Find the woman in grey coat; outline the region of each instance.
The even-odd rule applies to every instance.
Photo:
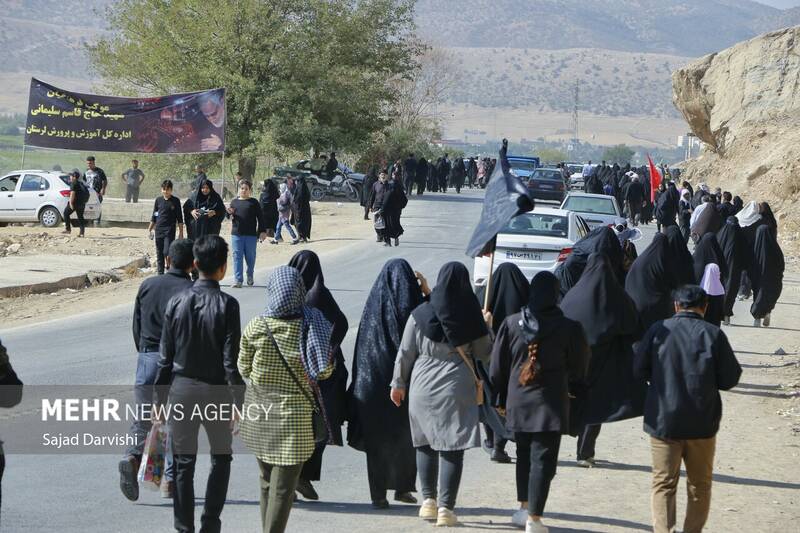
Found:
[[[491,340],[487,324],[492,315],[482,313],[479,302],[471,290],[468,271],[462,263],[452,262],[443,266],[429,301],[416,308],[407,322],[396,359],[391,395],[392,402],[399,406],[406,397],[406,391],[409,387],[409,415],[413,445],[416,449],[417,463],[424,499],[419,515],[423,519],[437,520],[437,526],[452,526],[457,524],[454,508],[462,471],[464,450],[480,446],[479,417],[475,368],[475,358],[487,362],[491,351]],[[437,492],[437,478],[442,481]]]

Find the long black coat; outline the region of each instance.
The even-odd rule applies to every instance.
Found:
[[[667,239],[664,234],[658,233],[650,244],[639,256],[633,264],[627,275],[625,285],[626,292],[633,300],[639,313],[643,327],[647,328],[657,321],[671,317],[674,313],[674,305],[671,293],[677,286],[677,277],[670,267],[669,251]]]
[[[528,346],[520,324],[522,313],[517,313],[508,317],[501,326],[494,343],[491,359],[490,373],[492,383],[498,394],[498,405],[506,408],[506,425],[508,430],[515,432],[538,432],[553,431],[567,434],[570,429],[570,391],[583,388],[589,360],[589,348],[581,324],[563,316],[556,308],[557,314],[548,320],[549,333],[539,341],[537,361],[539,365],[538,375],[533,384],[526,386],[520,385],[519,376],[522,368],[528,359]]]
[[[385,235],[391,238],[397,238],[403,234],[404,230],[401,224],[401,218],[402,210],[406,207],[408,200],[402,185],[396,181],[391,181],[386,184],[387,191],[383,204],[383,214],[386,225],[385,231]]]
[[[725,260],[729,274],[724,284],[725,292],[724,305],[723,303],[724,316],[734,316],[734,306],[740,287],[742,273],[750,262],[752,253],[748,246],[742,230],[736,217],[731,215],[726,221],[723,227],[716,235]]]
[[[261,194],[259,199],[264,217],[264,222],[267,229],[273,232],[276,228],[278,219],[277,201],[280,195],[278,188],[271,179],[264,180],[264,189]]]
[[[212,189],[208,195],[204,195],[198,189],[193,195],[191,199],[191,210],[204,208],[215,212],[214,217],[206,216],[202,216],[195,220],[189,211],[189,218],[192,222],[192,238],[196,240],[205,235],[219,235],[221,228],[222,222],[226,214],[224,203],[222,199],[218,193]]]
[[[602,252],[607,256],[619,281],[622,282],[623,276],[623,253],[617,236],[608,226],[597,227],[576,243],[567,259],[557,267],[554,273],[559,282],[561,294],[565,295],[579,280],[585,268],[590,255],[597,252]]]

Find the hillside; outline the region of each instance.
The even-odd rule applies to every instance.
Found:
[[[417,0],[418,25],[421,35],[440,45],[460,47],[501,47],[551,49],[590,48],[666,54],[695,57],[731,46],[735,43],[755,36],[762,31],[790,25],[796,13],[789,13],[748,0],[461,0],[457,1]]]
[[[576,49],[558,50],[491,48],[447,48],[453,58],[457,79],[450,91],[450,102],[457,104],[470,104],[486,107],[506,107],[523,106],[536,108],[540,111],[572,112],[575,87],[579,80],[580,111],[611,116],[626,116],[643,115],[674,118],[680,117],[671,102],[671,72],[689,62],[691,58],[657,54],[645,54],[603,50]]]

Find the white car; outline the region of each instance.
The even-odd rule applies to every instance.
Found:
[[[494,259],[494,271],[501,263],[514,262],[530,281],[536,273],[546,270],[552,271],[569,256],[575,243],[590,231],[585,221],[578,214],[561,209],[537,207],[533,211],[519,215],[511,220],[509,224],[498,233]],[[490,257],[476,257],[473,270],[473,282],[475,286],[485,286],[489,271]]]
[[[559,208],[577,213],[582,217],[591,229],[594,229],[601,226],[614,226],[625,223],[625,219],[622,214],[615,197],[601,194],[593,194],[578,192],[569,192]]]
[[[63,213],[68,204],[70,193],[70,180],[68,174],[61,172],[37,170],[22,170],[9,173],[0,178],[0,224],[6,224],[10,222],[40,222],[46,227],[57,227],[62,221]],[[88,220],[100,219],[101,205],[94,190],[90,190],[90,198],[85,207],[84,218]],[[74,213],[71,218],[76,220]]]

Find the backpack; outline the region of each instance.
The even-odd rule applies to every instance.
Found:
[[[76,202],[81,205],[85,205],[89,201],[90,197],[90,191],[87,185],[82,181],[78,179],[78,191],[76,191]]]

